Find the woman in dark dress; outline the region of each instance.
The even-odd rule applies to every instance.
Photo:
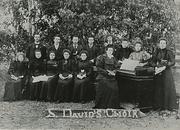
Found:
[[[117,49],[115,56],[117,60],[123,61],[124,59],[128,59],[130,54],[133,52],[133,49],[129,47],[129,41],[127,39],[123,39],[120,47],[118,48]]]
[[[171,51],[166,48],[167,44],[167,40],[163,38],[161,38],[159,42],[159,47],[156,51],[152,59],[153,66],[159,68],[159,67],[163,67],[166,69],[160,73],[156,75],[155,82],[155,94],[154,98],[155,104],[154,103],[155,108],[159,108],[162,110],[168,110],[172,111],[177,109],[176,98],[176,91],[173,76],[171,69],[171,68],[175,63],[175,56],[174,56],[172,51]]]
[[[31,75],[30,82],[30,100],[40,100],[40,93],[42,86],[42,82],[41,80],[35,81],[35,79],[40,79],[37,77],[42,76],[46,74],[46,64],[43,59],[41,53],[41,51],[39,50],[35,50],[35,58],[31,61],[29,66],[30,72],[30,77]]]
[[[73,101],[75,102],[79,102],[86,103],[84,102],[88,101],[88,93],[91,93],[87,91],[89,90],[87,89],[91,88],[90,85],[90,77],[92,70],[92,62],[88,60],[88,52],[84,50],[80,52],[80,58],[77,63],[76,73],[74,85],[73,96]]]
[[[49,54],[49,59],[46,64],[46,75],[48,78],[48,80],[43,82],[42,85],[42,87],[40,97],[41,100],[53,101],[53,97],[57,86],[58,76],[58,61],[57,63],[55,56],[56,58],[56,55],[54,51],[50,51]]]
[[[54,101],[63,102],[70,102],[72,97],[73,81],[73,75],[74,69],[73,71],[74,66],[74,62],[71,58],[70,60],[70,54],[71,54],[70,50],[66,49],[63,50],[63,55],[64,59],[60,61],[59,66],[58,64],[59,73],[58,77],[59,77],[57,86],[54,98],[56,100]]]
[[[98,72],[99,73],[96,79],[97,79],[98,83],[96,90],[96,95],[95,106],[94,108],[104,109],[108,108],[112,108],[114,109],[119,108],[119,103],[120,105],[119,98],[119,92],[117,82],[115,78],[115,76],[116,70],[118,66],[116,58],[113,55],[113,53],[114,49],[112,45],[108,45],[106,48],[106,54],[100,55],[97,59],[96,64]]]
[[[130,83],[128,79],[120,78],[118,76],[118,81],[117,79],[119,90],[119,97],[121,102],[129,102],[131,98],[132,94],[130,94],[130,91],[133,83],[131,81]],[[117,50],[115,56],[119,63],[121,64],[123,60],[128,59],[130,55],[133,51],[133,49],[129,47],[129,41],[126,39],[122,39],[122,41],[121,45]],[[129,96],[126,95],[129,94]]]
[[[8,73],[10,76],[9,82],[8,80],[5,85],[4,101],[13,101],[22,99],[22,90],[24,90],[25,83],[27,79],[26,77],[27,71],[27,62],[24,61],[25,57],[26,56],[22,53],[20,52],[16,54],[16,60],[11,63],[9,68]]]

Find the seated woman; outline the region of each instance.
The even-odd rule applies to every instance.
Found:
[[[40,100],[40,93],[42,86],[42,80],[44,80],[40,77],[46,74],[46,64],[43,59],[41,53],[41,51],[39,50],[35,50],[35,58],[31,61],[29,66],[31,79],[30,80],[30,100]]]
[[[108,45],[106,48],[106,53],[102,55],[100,55],[97,59],[96,64],[98,72],[98,75],[96,79],[97,79],[98,83],[96,90],[96,96],[95,105],[94,109],[95,108],[103,109],[110,108],[116,109],[119,108],[119,103],[120,105],[119,98],[119,92],[117,82],[115,78],[116,69],[118,68],[117,60],[116,59],[113,55],[113,53],[114,49],[112,45]]]
[[[92,71],[92,62],[88,60],[88,52],[83,50],[83,51],[80,52],[80,58],[77,63],[76,74],[74,84],[73,97],[73,101],[76,102],[80,102],[85,103],[88,99],[87,100],[88,96],[88,92],[89,94],[88,90],[90,87],[90,75]]]
[[[167,48],[167,40],[163,38],[162,37],[159,41],[159,47],[154,54],[152,58],[152,66],[159,68],[160,67],[164,67],[164,69],[166,69],[156,76],[155,81],[155,94],[154,99],[155,105],[154,103],[155,108],[159,108],[162,110],[167,110],[172,111],[177,109],[176,98],[176,91],[173,76],[171,69],[172,66],[175,65],[175,56],[174,56],[172,51],[168,49]]]
[[[9,82],[8,80],[5,85],[4,101],[13,101],[22,99],[22,90],[24,89],[25,83],[27,79],[26,77],[27,71],[27,62],[24,61],[25,57],[24,53],[20,52],[16,54],[16,58],[15,58],[16,60],[11,63],[9,68],[8,73],[10,76]]]
[[[48,78],[48,80],[44,82],[43,82],[41,91],[40,95],[40,99],[43,100],[53,101],[53,97],[56,89],[58,78],[58,63],[55,59],[57,58],[55,58],[56,56],[54,51],[50,51],[49,54],[49,59],[46,64],[46,75]]]
[[[145,62],[151,58],[150,54],[143,50],[142,49],[142,43],[141,42],[137,42],[136,41],[135,46],[134,48],[135,52],[132,52],[129,57],[129,59],[134,60],[136,60],[142,62],[142,63]]]
[[[74,62],[71,58],[70,60],[70,54],[71,54],[70,50],[66,49],[64,49],[63,52],[63,57],[64,59],[59,62],[58,68],[59,70],[58,69],[59,74],[58,77],[59,77],[57,86],[54,97],[54,100],[60,102],[70,102],[72,97],[71,94],[72,96],[73,82],[73,75],[74,69],[73,71],[74,66]]]

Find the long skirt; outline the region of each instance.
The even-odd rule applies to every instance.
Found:
[[[40,94],[40,99],[44,101],[53,101],[53,99],[55,92],[57,86],[58,76],[54,76],[50,78],[49,77],[47,81],[43,82],[42,81],[42,86]]]
[[[5,87],[5,91],[3,99],[4,97],[4,101],[12,101],[21,100],[22,98],[22,92],[23,82],[24,84],[23,79],[18,79],[17,81],[13,80],[6,82]]]
[[[69,78],[71,79],[64,79],[66,80],[59,79],[58,82],[56,89],[55,96],[54,94],[54,99],[55,101],[64,102],[70,102],[72,98],[72,94],[73,82],[73,78]]]
[[[113,79],[100,79],[96,88],[96,93],[95,108],[101,109],[105,109],[109,108],[118,109],[120,107],[119,96],[119,92],[118,88],[117,81]]]
[[[86,102],[88,99],[88,89],[90,85],[89,80],[89,78],[87,77],[83,79],[81,79],[75,78],[74,84],[73,95],[73,101],[76,102]]]
[[[34,83],[32,83],[32,77],[30,80],[30,86],[29,84],[30,90],[30,98],[29,96],[30,100],[40,100],[40,94],[43,82],[42,81]]]
[[[155,78],[155,90],[154,103],[154,107],[157,108],[170,110],[174,110],[178,108],[178,106],[176,100],[176,92],[175,85],[172,72],[170,68],[167,69],[160,74]]]

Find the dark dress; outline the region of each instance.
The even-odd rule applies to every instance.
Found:
[[[73,95],[73,101],[76,102],[84,102],[88,101],[88,96],[89,98],[88,94],[92,93],[90,92],[91,90],[92,89],[90,83],[90,78],[92,70],[92,62],[91,62],[87,60],[84,61],[80,60],[79,60],[77,64],[76,73],[74,84]],[[80,79],[76,76],[79,74],[83,75],[86,74],[86,77],[82,79]],[[88,91],[89,89],[90,91]]]
[[[46,73],[46,64],[43,59],[33,59],[35,60],[31,61],[29,66],[31,78],[30,79],[30,86],[29,84],[30,89],[29,87],[30,93],[30,99],[33,100],[40,100],[40,93],[42,86],[42,81],[34,83],[32,82],[33,80],[32,76],[33,76],[37,77],[35,76],[45,75]]]
[[[49,77],[47,81],[43,82],[42,83],[42,87],[40,95],[40,99],[42,100],[49,101],[53,101],[54,96],[58,81],[58,62],[55,60],[49,60],[48,62],[47,60],[46,67],[46,75],[48,76],[52,76],[50,77]]]
[[[117,60],[121,60],[122,61],[124,59],[128,59],[130,54],[133,52],[133,49],[129,48],[130,47],[124,48],[121,46],[118,48],[117,49],[115,56]]]
[[[116,57],[108,58],[106,54],[103,54],[97,58],[96,64],[98,72],[99,73],[96,79],[97,79],[98,83],[96,90],[96,97],[95,104],[95,108],[103,109],[110,108],[115,108],[113,109],[119,108],[119,92],[117,82],[115,78],[115,76],[109,76],[107,70],[115,71],[116,70],[118,66],[117,67],[117,62],[115,58]]]
[[[106,46],[103,45],[99,51],[100,56],[101,55],[106,53]],[[114,50],[113,55],[115,56],[117,50],[117,46],[113,44],[112,43]]]
[[[13,75],[17,77],[22,76],[24,77],[22,78],[20,78],[16,80],[12,79],[9,76],[9,81],[6,82],[5,87],[4,100],[7,101],[13,101],[22,99],[22,91],[24,88],[27,78],[26,79],[27,69],[27,62],[23,62],[15,61],[11,63],[9,68],[8,73],[9,75]]]
[[[121,102],[128,102],[134,98],[133,95],[134,92],[132,86],[133,83],[131,81],[130,83],[128,79],[124,79],[118,78],[117,83],[118,81],[119,93],[119,97]],[[117,49],[115,56],[117,60],[119,60],[123,61],[124,59],[128,59],[130,55],[133,51],[133,49],[129,48],[130,47],[124,48],[121,46],[118,48]],[[128,93],[128,97],[127,95]]]
[[[42,59],[46,59],[47,57],[47,50],[45,46],[40,43],[41,44],[35,45],[34,43],[30,45],[29,45],[26,51],[26,57],[30,60],[28,61],[33,61],[31,60],[35,59],[35,50],[38,49],[41,51],[42,55]]]
[[[59,78],[59,77],[58,75],[58,80],[57,87],[55,92],[54,99],[56,101],[58,100],[60,102],[67,102],[71,101],[72,97],[73,85],[73,77],[71,78],[63,79]],[[74,75],[73,74],[74,70],[74,61],[70,59],[66,60],[64,59],[60,61],[58,66],[59,72],[58,74],[62,74],[65,78],[66,77],[70,74]]]
[[[155,68],[156,65],[157,67],[162,66],[166,66],[166,69],[155,77],[155,92],[154,99],[155,105],[154,103],[155,108],[158,108],[172,110],[177,109],[176,98],[176,91],[173,76],[171,69],[171,68],[175,63],[175,56],[174,56],[172,51],[166,49],[160,50],[162,49],[157,49],[152,59],[152,64]],[[163,60],[167,60],[167,63],[161,61]]]
[[[66,48],[62,45],[60,43],[58,47],[56,50],[55,45],[53,45],[48,48],[48,52],[53,51],[54,53],[55,51],[55,57],[56,55],[55,60],[58,61],[59,61],[63,59],[63,49],[64,49]],[[50,53],[48,53],[48,54],[49,54]]]

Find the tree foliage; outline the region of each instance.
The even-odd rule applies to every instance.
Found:
[[[32,6],[28,5],[28,0],[4,0],[0,5],[0,11],[2,12],[0,18],[4,18],[0,24],[3,25],[0,30],[1,40],[0,46],[7,46],[7,48],[11,48],[7,52],[14,50],[15,51],[24,50],[31,41],[31,37],[34,32],[38,32],[42,34],[42,39],[46,44],[50,44],[54,35],[60,34],[62,38],[65,42],[68,42],[72,35],[78,35],[82,41],[85,41],[86,37],[90,35],[93,35],[99,43],[103,42],[107,35],[112,35],[114,39],[115,43],[119,43],[122,37],[126,37],[132,42],[138,39],[139,36],[147,48],[156,44],[158,38],[164,36],[168,39],[172,47],[174,47],[173,41],[174,35],[177,30],[178,23],[177,23],[175,6],[173,0],[31,0],[31,2],[34,1]]]

